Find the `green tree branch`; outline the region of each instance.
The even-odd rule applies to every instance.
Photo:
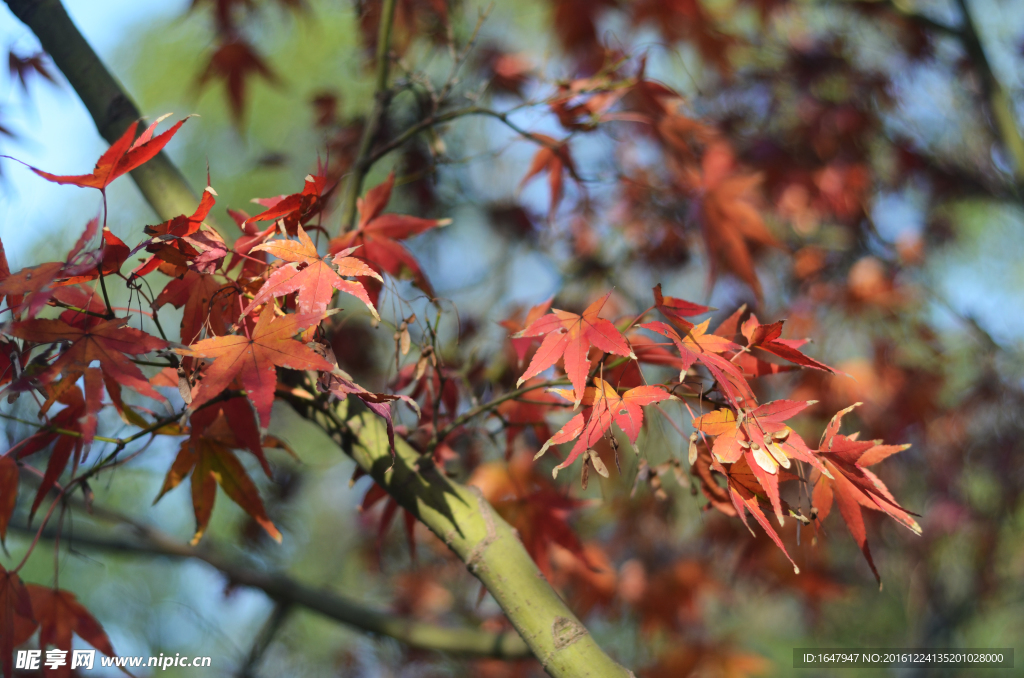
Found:
[[[345,451],[407,510],[411,512],[450,547],[490,592],[546,671],[555,678],[625,678],[634,674],[609,658],[543,576],[525,549],[516,531],[500,517],[475,487],[462,485],[448,478],[433,465],[429,456],[422,457],[403,440],[397,438],[394,460],[382,420],[368,412],[346,419],[346,403],[342,403],[334,414],[317,411],[310,402],[297,399],[290,401],[305,416],[319,423]]]
[[[284,607],[300,606],[362,631],[391,637],[415,648],[463,655],[513,659],[529,656],[529,647],[514,633],[494,633],[470,628],[447,628],[415,621],[403,616],[372,608],[327,589],[308,586],[284,574],[267,572],[239,564],[219,554],[207,544],[202,547],[192,547],[152,527],[114,512],[93,505],[93,516],[131,526],[136,538],[91,534],[80,528],[60,533],[60,540],[76,548],[91,548],[133,555],[143,555],[197,559],[219,570],[232,583],[261,590]],[[41,533],[43,538],[53,540],[59,535],[55,529],[48,528]],[[13,531],[36,532],[18,525],[11,525]]]

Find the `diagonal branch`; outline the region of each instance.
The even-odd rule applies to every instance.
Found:
[[[988,101],[997,132],[1010,156],[1015,180],[1019,186],[1024,186],[1024,138],[1018,125],[1010,98],[995,74],[982,44],[966,0],[956,0],[963,17],[963,27],[960,40],[980,75],[984,92]]]
[[[542,575],[522,544],[516,531],[498,515],[477,488],[464,486],[452,480],[432,464],[431,456],[421,456],[402,439],[396,438],[394,459],[383,422],[367,412],[347,420],[347,401],[341,403],[334,412],[321,411],[308,401],[296,398],[288,400],[300,414],[320,425],[345,452],[404,508],[414,515],[444,541],[493,596],[549,675],[555,678],[626,678],[634,675],[610,658]]]
[[[5,0],[12,12],[35,33],[45,51],[50,55],[88,110],[100,134],[108,143],[112,143],[123,134],[130,124],[141,117],[139,110],[102,62],[71,20],[60,0]],[[146,200],[161,219],[165,220],[194,211],[198,200],[186,181],[164,152],[160,152],[157,156],[130,174]]]
[[[135,532],[135,539],[89,534],[80,529],[60,532],[60,539],[73,547],[84,547],[135,555],[144,555],[197,559],[219,570],[234,584],[260,589],[284,608],[301,606],[329,618],[369,633],[392,637],[414,648],[446,652],[451,654],[511,659],[529,657],[529,648],[514,632],[494,633],[470,628],[447,628],[415,621],[403,616],[372,608],[329,590],[306,585],[280,573],[271,573],[249,568],[224,557],[208,547],[198,548],[179,541],[157,529],[112,511],[92,506],[93,516],[126,524]],[[41,533],[44,538],[54,540],[58,534],[56,530],[48,528]],[[12,525],[10,529],[28,532],[28,528]]]

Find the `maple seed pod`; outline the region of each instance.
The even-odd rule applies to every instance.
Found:
[[[787,427],[778,432],[773,433],[771,437],[775,440],[781,442],[787,440],[791,432],[791,428]]]
[[[696,443],[698,435],[696,432],[692,432],[689,438],[688,455],[688,464],[692,467],[698,456],[698,449]]]
[[[179,393],[186,405],[190,405],[192,401],[191,390],[191,385],[185,370],[181,367],[177,368],[178,386]]]
[[[772,474],[777,474],[778,466],[774,459],[765,452],[760,446],[755,443],[752,443],[751,448],[755,462],[766,472]]]
[[[593,465],[595,471],[600,475],[606,478],[611,478],[607,468],[596,452],[596,451],[592,449],[588,451],[589,462]]]
[[[775,460],[784,468],[789,469],[791,466],[791,461],[781,448],[777,445],[773,443],[767,442],[765,447]]]

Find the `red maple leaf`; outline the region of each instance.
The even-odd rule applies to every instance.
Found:
[[[15,323],[7,332],[13,336],[38,344],[51,344],[66,341],[70,344],[51,365],[36,376],[40,383],[47,384],[63,373],[66,379],[82,375],[93,361],[99,361],[99,365],[105,376],[148,397],[163,400],[162,396],[153,389],[139,368],[125,356],[138,355],[169,347],[167,342],[137,329],[127,327],[127,318],[115,318],[91,324],[85,322],[73,325],[61,319],[35,319]]]
[[[190,472],[193,507],[197,525],[192,544],[196,544],[205,532],[211,518],[218,484],[231,499],[248,513],[274,539],[280,543],[282,536],[267,515],[257,488],[231,449],[242,446],[234,431],[233,426],[223,412],[219,412],[215,420],[204,428],[193,427],[192,435],[182,443],[178,454],[167,474],[163,485],[154,503],[170,490],[178,486]]]
[[[917,534],[921,534],[921,529],[910,513],[901,507],[881,480],[866,468],[894,454],[907,449],[911,445],[881,445],[876,441],[862,441],[838,433],[842,417],[859,404],[858,403],[839,412],[833,417],[825,431],[818,452],[824,463],[824,469],[816,475],[812,499],[813,506],[817,511],[818,525],[828,516],[834,501],[838,506],[845,523],[860,548],[877,580],[882,583],[869,548],[862,512],[862,508],[885,512]]]
[[[674,324],[684,331],[689,331],[694,325],[685,318],[705,314],[717,309],[693,303],[679,298],[668,296],[663,296],[661,283],[652,288],[656,308]]]
[[[299,240],[275,240],[252,247],[252,251],[265,251],[280,259],[292,263],[275,269],[267,281],[242,313],[246,315],[255,307],[271,299],[298,291],[296,307],[299,314],[321,314],[326,311],[335,289],[353,295],[366,305],[375,319],[381,319],[360,282],[346,280],[340,276],[364,276],[382,280],[381,276],[361,260],[350,256],[352,250],[344,250],[334,255],[332,262],[337,267],[337,271],[320,256],[314,244],[300,224],[296,226]]]
[[[296,229],[299,224],[305,224],[322,211],[325,206],[327,194],[325,190],[328,179],[325,174],[319,173],[315,175],[306,175],[303,190],[299,193],[288,195],[283,195],[272,198],[256,199],[252,201],[267,208],[262,212],[245,220],[254,222],[283,220],[286,233],[290,235],[296,235]]]
[[[642,406],[675,398],[660,386],[638,386],[619,395],[613,386],[599,378],[594,378],[595,386],[586,388],[581,401],[584,406],[583,411],[574,417],[543,445],[534,458],[542,456],[550,446],[577,440],[566,459],[552,471],[556,477],[559,470],[570,465],[581,455],[594,447],[609,429],[613,422],[626,433],[631,443],[635,444],[643,422]],[[559,392],[568,399],[573,399],[564,392]]]
[[[14,676],[13,648],[26,641],[35,629],[31,601],[28,591],[16,572],[8,571],[0,564],[0,664],[4,676]]]
[[[553,300],[552,297],[530,308],[526,315],[525,320],[520,321],[519,314],[498,323],[515,334],[528,327],[542,316],[547,313]],[[538,339],[534,337],[512,337],[510,341],[517,355],[520,365],[524,359],[529,349]]]
[[[277,380],[275,366],[299,370],[313,370],[331,372],[334,368],[326,360],[304,344],[291,338],[302,330],[318,323],[331,312],[320,314],[291,314],[275,318],[273,305],[266,305],[250,335],[231,335],[205,339],[185,348],[174,349],[180,355],[198,358],[211,358],[215,361],[204,370],[202,378],[193,393],[190,408],[194,410],[229,387],[236,377],[240,380],[241,386],[257,412],[261,427],[264,431],[270,423],[270,414]]]
[[[742,324],[742,331],[748,340],[748,347],[761,349],[794,364],[824,371],[834,374],[842,374],[836,370],[804,354],[799,348],[806,343],[806,340],[788,340],[780,338],[784,321],[779,321],[766,325],[759,324],[756,316],[752,314],[748,320]]]
[[[555,364],[559,358],[563,358],[565,371],[576,392],[575,403],[577,407],[583,396],[589,365],[588,354],[592,345],[605,352],[636,359],[625,337],[610,321],[597,316],[611,294],[610,292],[593,303],[580,315],[556,309],[538,319],[525,329],[516,334],[514,338],[544,336],[543,340],[526,371],[518,380],[517,386]]]
[[[530,167],[520,183],[520,189],[531,179],[542,172],[547,172],[550,192],[550,198],[549,219],[553,219],[555,213],[563,195],[563,173],[567,172],[579,184],[579,179],[566,141],[560,142],[553,138],[542,134],[532,134],[534,139],[544,144],[535,154]]]
[[[276,83],[278,79],[271,69],[247,42],[236,37],[220,44],[211,55],[206,67],[196,80],[199,88],[206,86],[213,79],[223,80],[226,88],[231,115],[236,124],[240,124],[244,115],[246,89],[248,79],[253,75],[258,75],[271,83]]]
[[[31,599],[32,611],[39,626],[39,648],[55,647],[68,653],[72,651],[72,633],[76,634],[102,653],[111,657],[116,656],[112,645],[102,626],[78,600],[74,593],[64,590],[29,584],[25,586]],[[45,675],[63,678],[71,676],[70,661],[63,665],[45,671]]]
[[[153,306],[155,310],[169,303],[176,308],[184,308],[180,328],[181,343],[190,344],[198,340],[203,329],[207,327],[211,335],[222,336],[228,334],[232,319],[236,316],[239,306],[239,290],[234,284],[221,282],[214,275],[192,271],[188,271],[180,278],[169,281],[154,301]]]
[[[686,373],[694,363],[698,361],[706,367],[724,394],[732,403],[741,403],[753,400],[753,392],[736,365],[718,354],[728,351],[740,351],[741,347],[726,339],[715,334],[706,333],[710,320],[706,320],[699,325],[693,326],[682,336],[670,325],[657,321],[642,324],[638,326],[670,338],[675,345],[682,359],[679,378],[680,383],[684,381]]]
[[[332,240],[329,246],[330,254],[336,254],[359,246],[358,258],[365,260],[378,270],[385,271],[396,278],[407,272],[418,287],[432,297],[433,291],[415,258],[399,241],[449,223],[450,219],[426,219],[382,212],[389,201],[394,182],[394,172],[383,183],[367,192],[366,196],[358,201],[359,221],[357,228]],[[367,290],[372,303],[376,305],[381,285],[368,283]]]
[[[754,268],[752,249],[759,247],[777,247],[778,243],[767,229],[760,214],[754,205],[753,191],[761,182],[761,175],[737,173],[734,168],[734,157],[731,148],[724,142],[715,142],[707,148],[702,159],[701,171],[688,170],[683,180],[694,196],[693,212],[701,226],[710,261],[709,280],[713,283],[720,267],[726,269],[750,286],[757,296],[761,297],[761,287]]]
[[[155,127],[171,114],[166,114],[155,121],[135,140],[135,133],[139,122],[133,122],[118,140],[113,143],[100,157],[92,173],[84,175],[55,175],[26,165],[40,176],[54,183],[96,188],[102,191],[117,178],[135,169],[154,157],[161,151],[188,118],[181,119],[169,129],[154,137]]]
[[[17,450],[17,458],[23,459],[48,447],[53,443],[46,469],[30,510],[30,517],[34,515],[44,498],[60,477],[73,457],[75,468],[80,463],[83,451],[94,437],[98,423],[97,414],[101,407],[102,390],[103,386],[100,371],[95,368],[86,368],[83,381],[84,391],[74,384],[76,377],[63,381],[50,390],[49,398],[40,412],[41,417],[55,401],[65,407],[48,420],[49,427],[38,431],[26,439]],[[57,430],[74,434],[68,435]]]
[[[154,254],[135,269],[134,274],[140,276],[146,275],[157,269],[163,261],[171,265],[171,269],[183,267],[190,260],[198,257],[202,250],[195,247],[188,239],[198,232],[216,201],[217,194],[212,187],[207,186],[202,195],[199,205],[191,216],[180,215],[160,224],[145,227],[143,232],[153,237],[136,248],[133,252],[145,247],[147,251]],[[165,273],[181,275],[180,272],[165,269]]]
[[[756,467],[748,464],[746,458],[742,458],[735,463],[724,467],[716,458],[711,459],[711,469],[727,477],[727,489],[735,511],[749,531],[754,534],[746,520],[745,511],[749,511],[776,545],[783,552],[793,565],[795,573],[799,574],[800,570],[788,553],[779,535],[761,508],[761,491],[764,487],[760,482],[762,476],[757,474]],[[780,471],[776,481],[796,480],[798,476]],[[775,492],[777,496],[777,484]]]

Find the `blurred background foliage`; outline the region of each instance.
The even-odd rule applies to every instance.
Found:
[[[811,441],[835,410],[862,400],[856,415],[863,437],[914,444],[881,473],[903,505],[922,515],[923,537],[870,516],[869,530],[884,586],[880,592],[854,543],[834,516],[819,537],[789,521],[781,533],[803,572],[797,576],[765,535],[750,536],[735,519],[700,510],[705,499],[664,475],[663,499],[634,483],[639,461],[627,453],[619,476],[570,491],[583,500],[570,521],[601,568],[588,568],[559,545],[550,554],[552,577],[604,647],[648,676],[832,675],[792,669],[792,647],[1013,647],[1024,635],[1024,435],[1021,350],[1024,333],[1024,186],[996,132],[977,70],[957,38],[927,24],[962,25],[957,3],[938,0],[903,2],[608,2],[522,0],[493,6],[459,88],[498,110],[517,108],[513,120],[530,131],[564,138],[556,116],[540,102],[556,83],[594,72],[594,43],[646,60],[646,75],[683,93],[693,117],[725,131],[743,164],[763,174],[760,201],[770,230],[786,249],[763,252],[756,271],[764,290],[761,319],[788,318],[789,336],[812,336],[814,355],[854,378],[799,373],[780,375],[765,391],[823,401],[799,428]],[[651,286],[661,281],[669,294],[717,306],[716,321],[756,298],[741,281],[726,275],[709,291],[707,258],[684,198],[665,190],[636,213],[623,197],[623,175],[659,174],[651,142],[617,145],[621,127],[572,133],[572,152],[582,183],[567,181],[566,198],[549,223],[546,181],[519,184],[537,148],[491,118],[461,118],[378,164],[366,183],[373,187],[395,168],[403,185],[390,209],[454,221],[411,243],[444,306],[445,358],[472,383],[474,369],[500,380],[510,369],[501,320],[556,293],[561,306],[580,307],[598,286],[615,286],[612,316],[638,312]],[[145,113],[198,112],[168,150],[196,188],[209,179],[221,197],[212,219],[229,240],[238,233],[223,206],[246,210],[249,199],[296,192],[319,160],[338,176],[346,168],[374,93],[357,5],[310,0],[290,3],[239,3],[247,37],[267,68],[246,78],[241,119],[220,82],[198,83],[216,45],[212,3],[146,15],[108,41],[104,56]],[[225,548],[258,564],[427,620],[497,625],[499,610],[457,560],[421,528],[414,560],[399,521],[380,532],[382,504],[358,512],[368,481],[350,484],[352,465],[318,432],[280,408],[272,431],[289,442],[301,461],[272,450],[276,478],[263,486],[270,515],[286,535],[283,547],[267,543],[233,503],[220,501],[209,533]],[[210,654],[217,676],[239,672],[273,606],[260,593],[231,587],[206,565],[133,555],[93,556],[71,547],[60,576],[104,624],[119,654]],[[253,675],[356,676],[532,675],[536,665],[461,660],[414,652],[296,609],[272,638]],[[393,326],[415,310],[421,321],[434,312],[409,282],[398,282],[379,304],[386,324],[375,330],[362,315],[349,318],[338,360],[370,389],[385,388],[394,374]],[[1024,6],[1014,0],[978,0],[970,6],[989,60],[1019,120],[1024,106]],[[7,212],[2,237],[29,228],[11,257],[28,266],[64,248],[98,207],[95,198],[65,187],[44,224]],[[99,502],[133,513],[153,500],[174,451],[170,443],[95,491]],[[437,2],[401,2],[417,32],[404,34],[401,66],[443,79],[451,60],[433,40]],[[127,242],[137,241],[153,216],[126,183],[111,198],[111,227]],[[504,473],[503,442],[483,438],[460,447],[455,465],[479,478]],[[651,466],[685,456],[684,443],[663,420],[654,417],[639,451]],[[145,515],[168,532],[187,535],[193,524],[186,491],[176,491]],[[447,8],[457,40],[465,43],[483,6],[469,1]],[[387,128],[392,135],[421,117],[417,100],[403,93]],[[42,199],[20,179],[3,198],[25,204]],[[25,578],[50,582],[52,560],[37,555]],[[51,130],[29,122],[18,136],[46,146]],[[101,145],[77,139],[88,157]],[[5,162],[4,175],[26,172]],[[879,673],[843,670],[844,677]]]

